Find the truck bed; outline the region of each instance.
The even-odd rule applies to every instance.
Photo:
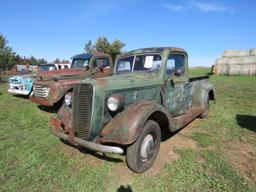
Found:
[[[209,79],[209,76],[207,75],[203,75],[205,76],[195,76],[189,77],[189,80],[190,82],[193,81],[207,79]]]

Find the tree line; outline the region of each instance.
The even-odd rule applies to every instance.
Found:
[[[6,38],[0,33],[0,73],[1,75],[4,71],[8,71],[12,69],[13,69],[14,66],[18,64],[29,65],[36,65],[46,63],[48,62],[43,58],[37,58],[33,56],[27,57],[21,56],[15,52],[14,52],[10,46],[8,46],[8,42]],[[122,50],[125,45],[125,43],[124,43],[118,39],[116,39],[112,42],[111,42],[105,37],[99,37],[94,44],[92,40],[89,40],[86,44],[85,42],[84,52],[89,53],[98,52],[102,52],[111,55],[113,60],[115,60],[116,56],[121,53],[122,53]],[[56,58],[53,62],[56,63],[69,63],[69,60],[68,60]]]

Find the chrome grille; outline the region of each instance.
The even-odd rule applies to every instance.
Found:
[[[39,84],[34,84],[33,87],[33,91],[35,96],[38,97],[44,98],[48,96],[49,94],[50,88],[48,86]]]
[[[79,138],[86,139],[88,139],[90,129],[91,119],[92,110],[93,96],[93,89],[92,85],[88,84],[82,84],[75,86],[73,90],[73,101],[72,105],[73,111],[73,115],[72,122],[75,132],[77,132]]]

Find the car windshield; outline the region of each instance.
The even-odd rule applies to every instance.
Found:
[[[125,57],[118,59],[116,66],[116,72],[118,73],[136,71],[159,71],[161,67],[162,63],[162,59],[161,55],[157,54],[139,54],[141,55],[136,55]]]
[[[71,68],[86,68],[84,67],[88,66],[89,62],[89,58],[87,59],[73,59],[71,66]]]
[[[40,72],[46,71],[55,70],[55,66],[51,64],[52,65],[40,65],[39,69],[39,73]]]

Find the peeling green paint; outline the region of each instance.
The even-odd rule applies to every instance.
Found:
[[[145,123],[149,118],[153,118],[161,124],[165,121],[166,128],[172,131],[176,130],[184,126],[203,112],[206,105],[209,92],[213,90],[213,86],[208,82],[208,77],[189,78],[188,73],[188,61],[187,54],[183,49],[175,48],[163,48],[149,48],[132,51],[121,55],[117,58],[115,67],[120,59],[131,56],[142,55],[148,55],[157,54],[161,55],[162,59],[161,68],[157,71],[131,71],[124,73],[116,73],[112,76],[95,79],[83,79],[80,84],[91,84],[94,89],[94,96],[92,106],[92,111],[91,124],[89,128],[90,140],[94,141],[110,143],[127,144],[134,142],[139,135]],[[171,74],[166,74],[168,58],[173,55],[182,55],[184,64],[183,68],[184,72],[179,75]],[[121,109],[115,112],[111,112],[107,106],[107,99],[111,96],[117,96],[122,98],[123,105]],[[75,118],[83,118],[81,115]],[[82,100],[78,102],[86,102]]]

